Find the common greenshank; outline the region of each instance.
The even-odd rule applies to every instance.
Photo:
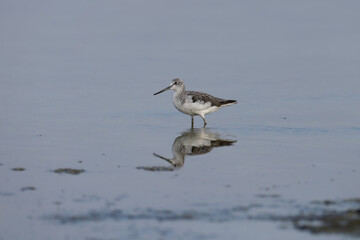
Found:
[[[215,97],[210,95],[206,93],[193,91],[186,91],[184,83],[178,78],[172,80],[169,86],[158,92],[153,94],[156,95],[168,90],[174,90],[173,103],[176,109],[183,113],[191,116],[191,125],[193,128],[194,122],[194,116],[198,115],[202,118],[204,122],[204,127],[207,123],[205,119],[205,114],[208,114],[218,110],[222,107],[232,105],[238,102],[235,100],[228,100]]]

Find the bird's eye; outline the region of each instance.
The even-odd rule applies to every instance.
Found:
[[[176,85],[179,83],[177,81],[173,83]]]

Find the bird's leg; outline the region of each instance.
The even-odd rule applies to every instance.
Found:
[[[195,127],[194,126],[194,118],[195,117],[191,116],[191,128]]]
[[[205,119],[205,116],[204,115],[200,115],[204,122],[204,128],[207,124],[207,123]]]

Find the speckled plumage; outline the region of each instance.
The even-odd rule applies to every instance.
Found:
[[[183,113],[192,116],[192,127],[193,125],[193,116],[197,115],[201,116],[204,122],[204,125],[206,125],[205,114],[211,113],[220,109],[222,107],[238,103],[236,100],[229,100],[218,98],[206,93],[193,91],[185,91],[185,84],[178,78],[173,80],[168,87],[154,94],[156,95],[167,90],[174,90],[173,103],[176,109]]]

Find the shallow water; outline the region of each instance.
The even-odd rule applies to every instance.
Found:
[[[339,3],[326,1],[293,3],[276,2],[225,2],[169,3],[165,1],[145,2],[106,2],[68,1],[56,3],[1,1],[0,90],[0,239],[86,239],[263,239],[271,236],[275,239],[334,239],[359,236],[360,126],[360,62],[358,1]],[[156,96],[151,95],[164,88],[175,77],[181,77],[189,90],[205,91],[222,98],[238,99],[238,104],[224,108],[207,116],[208,127],[202,128],[202,119],[195,116],[195,129],[190,129],[191,118],[180,113],[172,106],[170,91]]]

